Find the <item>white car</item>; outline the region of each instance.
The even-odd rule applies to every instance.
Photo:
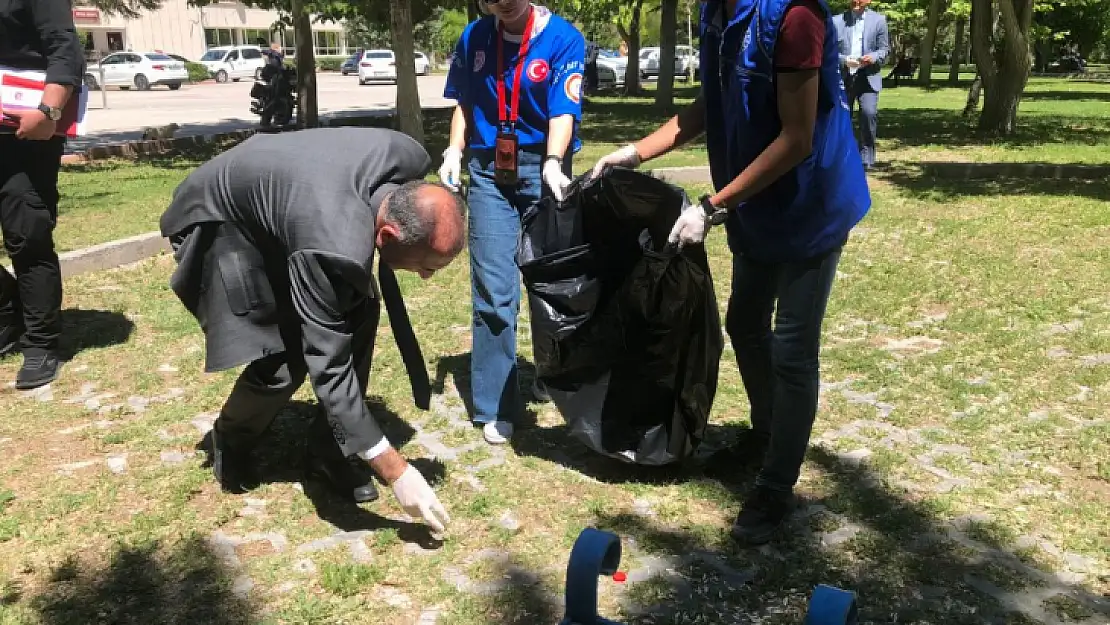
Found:
[[[363,85],[374,81],[386,81],[396,83],[397,79],[396,68],[396,56],[392,50],[385,49],[365,50],[358,64],[359,85]],[[424,53],[415,51],[415,74],[422,76],[428,74],[430,67],[430,62]]]
[[[188,81],[188,71],[184,63],[162,53],[129,51],[114,53],[104,57],[99,63],[87,64],[84,80],[90,90],[95,90],[105,86],[116,86],[126,89],[133,87],[138,90],[145,91],[156,85],[165,85],[171,90],[178,90],[182,84]]]
[[[700,65],[699,57],[696,50],[687,45],[675,45],[674,73],[676,77],[687,77],[691,64],[696,78]],[[642,79],[659,76],[661,59],[661,49],[657,47],[650,47],[641,49],[640,56],[640,74]]]
[[[266,62],[259,47],[254,45],[240,45],[238,46],[221,46],[211,48],[197,61],[206,66],[210,75],[219,83],[224,83],[230,80],[237,82],[243,78],[259,78]]]
[[[628,65],[628,61],[627,57],[613,57],[599,56],[596,60],[598,76],[598,89],[606,90],[624,87]]]

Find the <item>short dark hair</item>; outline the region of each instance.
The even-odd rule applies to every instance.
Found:
[[[421,204],[422,191],[434,185],[448,191],[460,216],[465,215],[465,205],[461,196],[451,188],[441,183],[422,180],[415,180],[404,183],[391,194],[387,204],[386,219],[398,227],[398,243],[402,245],[412,245],[427,241],[434,232],[436,212]]]

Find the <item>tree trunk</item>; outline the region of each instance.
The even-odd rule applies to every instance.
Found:
[[[625,81],[625,94],[630,95],[639,94],[641,90],[639,61],[640,47],[640,28],[643,0],[634,0],[631,8],[632,13],[629,25],[627,29],[618,22],[617,27],[619,34],[628,47],[628,60]]]
[[[657,106],[668,108],[672,106],[674,101],[674,82],[676,58],[677,30],[677,10],[678,0],[662,0],[661,6],[660,49],[660,67],[655,102]]]
[[[302,128],[314,128],[319,126],[319,112],[314,53],[314,42],[311,24],[311,16],[305,11],[303,0],[291,0],[291,12],[296,40],[295,49],[298,99],[297,114],[298,126]]]
[[[409,135],[420,143],[424,143],[424,136],[421,105],[415,68],[414,33],[411,12],[411,0],[395,0],[390,3],[391,28],[394,52],[396,57],[397,92],[396,103],[396,116],[398,120],[398,130]]]
[[[930,0],[928,10],[926,33],[921,43],[920,54],[921,60],[919,82],[926,87],[931,84],[932,69],[936,37],[945,0]]]
[[[998,27],[993,29],[994,0],[973,0],[972,11],[972,27],[973,49],[982,80],[984,95],[984,104],[979,120],[979,129],[986,133],[1008,135],[1014,131],[1018,107],[1030,72],[1029,38],[1033,11],[1032,0],[997,0],[998,10]]]
[[[965,47],[964,37],[965,33],[965,18],[961,16],[956,18],[956,28],[954,45],[948,81],[953,85],[958,84],[960,68],[964,61],[965,55],[964,49]]]

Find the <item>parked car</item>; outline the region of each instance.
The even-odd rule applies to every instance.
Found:
[[[687,77],[691,64],[696,78],[700,65],[699,57],[696,50],[687,45],[676,45],[674,71],[676,77]],[[640,50],[640,71],[641,79],[658,78],[660,69],[661,55],[661,47],[648,47]]]
[[[340,69],[342,75],[346,76],[352,73],[357,73],[358,69],[358,65],[365,49],[360,48],[349,56],[350,57],[341,64]]]
[[[115,52],[106,56],[98,63],[87,64],[84,81],[90,90],[95,90],[105,86],[118,86],[124,89],[128,89],[133,86],[138,90],[145,91],[156,85],[165,85],[171,90],[178,90],[184,82],[188,82],[188,72],[184,62],[178,61],[165,54],[150,52],[128,52]]]
[[[599,55],[597,59],[598,85],[598,90],[606,90],[624,87],[628,65],[628,58],[619,56],[605,56]]]
[[[237,46],[221,46],[209,48],[198,62],[206,66],[210,74],[217,82],[224,83],[230,80],[237,82],[243,78],[253,78],[258,79],[265,64],[265,60],[259,47],[255,45],[239,45]]]
[[[360,85],[376,81],[388,81],[396,83],[397,78],[396,71],[396,56],[392,50],[385,49],[363,50],[361,58],[358,62],[358,72]],[[417,51],[415,55],[415,71],[418,76],[428,75],[430,69],[430,61],[424,53]]]

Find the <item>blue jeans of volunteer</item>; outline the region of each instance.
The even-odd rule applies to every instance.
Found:
[[[520,184],[515,188],[502,187],[494,181],[493,151],[474,151],[469,161],[468,219],[472,296],[471,386],[474,422],[485,424],[497,420],[514,422],[523,409],[518,381],[516,338],[521,292],[520,276],[515,257],[524,211],[551,192],[542,181],[542,169],[546,146],[523,147],[518,154]],[[564,158],[564,171],[569,176],[572,158]]]
[[[752,429],[758,434],[769,436],[770,440],[756,484],[773,490],[790,492],[797,482],[815,418],[819,393],[819,354],[822,325],[843,244],[808,260],[784,263],[761,263],[738,254],[734,256],[732,285],[726,324],[750,405]]]

